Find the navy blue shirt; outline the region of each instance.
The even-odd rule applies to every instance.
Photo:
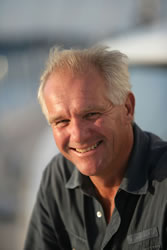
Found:
[[[95,188],[89,177],[83,175],[77,170],[75,166],[60,154],[55,157],[44,171],[36,202],[31,219],[25,244],[25,250],[57,250],[62,249],[66,250],[70,249],[81,250],[117,250],[121,249],[126,250],[131,249],[135,250],[154,249],[167,249],[167,143],[156,136],[150,133],[143,132],[138,126],[134,124],[134,146],[128,164],[127,170],[115,198],[115,208],[109,223],[106,223],[105,217],[102,205],[96,196]]]

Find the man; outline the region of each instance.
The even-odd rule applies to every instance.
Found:
[[[80,250],[121,249],[167,249],[167,191],[167,143],[150,133],[143,132],[134,122],[134,115],[135,99],[130,87],[126,56],[117,51],[108,51],[107,48],[99,47],[82,50],[60,50],[56,48],[51,51],[47,67],[41,78],[41,83],[38,94],[39,100],[46,118],[51,126],[56,143],[61,153],[53,159],[44,172],[43,177],[32,216],[25,245],[26,250],[76,249]]]

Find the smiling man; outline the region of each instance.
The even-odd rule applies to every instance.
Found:
[[[165,249],[166,243],[166,214],[167,196],[165,190],[167,186],[166,178],[167,174],[167,144],[154,135],[144,132],[133,122],[134,116],[135,99],[130,86],[126,56],[117,51],[108,51],[107,48],[100,47],[81,50],[60,50],[56,48],[51,51],[46,69],[41,78],[41,83],[38,94],[39,100],[43,111],[52,129],[54,138],[60,153],[50,163],[44,172],[30,224],[25,246],[25,250],[77,249],[81,250],[120,249]]]

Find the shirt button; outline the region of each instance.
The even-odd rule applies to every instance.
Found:
[[[99,211],[96,213],[98,218],[101,218],[102,217],[102,213]]]

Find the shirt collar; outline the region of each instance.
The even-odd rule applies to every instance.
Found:
[[[76,167],[75,167],[71,175],[71,176],[67,182],[65,186],[67,187],[65,188],[73,189],[78,187],[82,185],[84,177],[85,176],[81,176],[83,175],[78,171]]]
[[[95,195],[95,191],[94,186],[89,177],[82,174],[78,171],[76,167],[75,167],[70,178],[69,179],[66,184],[65,187],[69,189],[74,189],[80,187],[82,191],[86,194],[94,196]]]
[[[149,140],[148,136],[134,123],[133,127],[134,133],[134,144],[130,159],[129,160],[128,167],[124,177],[120,186],[120,190],[121,189],[127,192],[135,194],[144,194],[147,192],[148,186],[148,173],[147,160],[146,162],[148,149]],[[89,177],[83,175],[78,171],[76,167],[75,168],[66,184],[66,188],[73,189],[79,187],[83,188],[83,190],[89,193],[89,194],[93,192],[93,185],[92,185]]]

